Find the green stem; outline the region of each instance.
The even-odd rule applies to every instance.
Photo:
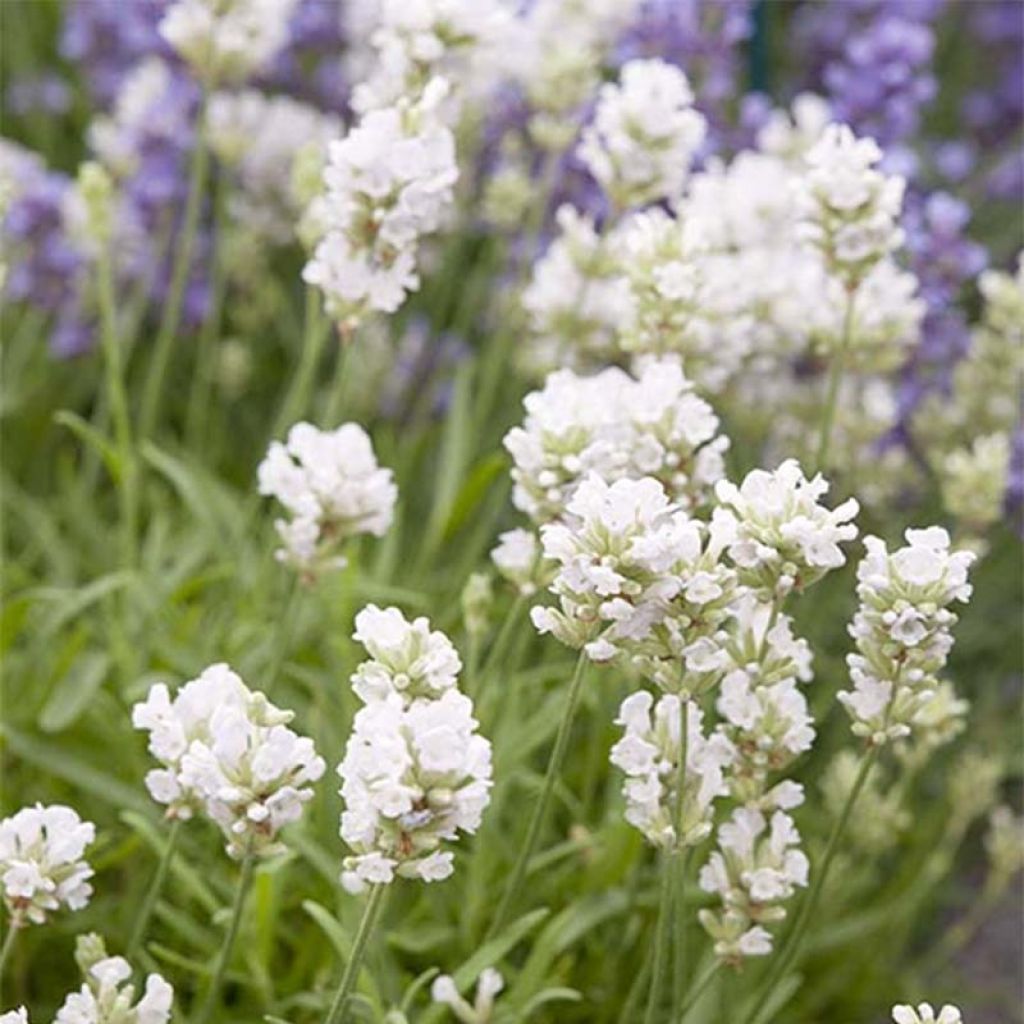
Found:
[[[274,635],[274,649],[272,653],[273,659],[264,684],[266,692],[270,693],[280,674],[290,649],[300,603],[301,585],[299,573],[292,573],[283,612],[278,619]]]
[[[124,373],[123,352],[118,330],[114,290],[113,271],[109,247],[105,246],[98,261],[98,288],[101,317],[101,343],[104,357],[107,403],[112,415],[116,444],[119,454],[120,470],[117,481],[120,504],[121,563],[126,567],[134,565],[138,514],[138,468],[134,446]]]
[[[7,931],[0,949],[0,982],[2,982],[6,965],[11,955],[14,945],[16,935],[19,929],[12,918],[8,923]]]
[[[209,162],[205,136],[206,97],[204,92],[196,122],[196,138],[190,164],[189,185],[183,224],[175,251],[169,294],[165,304],[143,390],[139,424],[139,436],[144,439],[150,438],[157,421],[173,344],[179,328],[185,292],[200,218]]]
[[[386,889],[385,885],[379,884],[371,887],[369,896],[353,942],[352,949],[336,994],[324,1024],[343,1024],[346,1018],[346,1006],[355,987],[362,961],[377,918],[379,914]]]
[[[347,391],[346,375],[348,366],[350,349],[355,342],[354,336],[343,336],[340,340],[333,378],[324,417],[324,429],[333,429],[338,424],[344,405],[343,399]]]
[[[527,600],[526,595],[519,593],[508,612],[481,668],[469,677],[467,689],[474,700],[478,700],[484,684],[499,661],[505,654],[519,621],[521,612]]]
[[[688,747],[689,699],[681,696],[679,709],[680,751],[677,767],[675,796],[672,812],[672,818],[675,840],[670,860],[665,869],[674,877],[675,902],[673,912],[675,923],[676,957],[673,973],[673,1009],[678,1009],[681,1005],[684,993],[685,963],[685,881],[686,865],[689,849],[682,844],[682,823],[685,800]]]
[[[278,436],[295,422],[307,414],[313,387],[325,343],[329,334],[329,325],[321,315],[319,291],[312,285],[306,287],[304,322],[304,334],[299,363],[276,420],[274,436]]]
[[[162,889],[177,846],[182,827],[182,819],[175,817],[172,823],[164,849],[159,860],[157,868],[139,911],[127,949],[126,957],[131,962],[141,945],[158,898]]]
[[[239,929],[246,898],[252,883],[255,859],[252,853],[248,851],[243,858],[240,877],[235,897],[230,924],[223,944],[218,955],[212,977],[202,1009],[197,1019],[197,1024],[206,1024],[218,1002],[221,989],[226,971]]]
[[[703,995],[723,965],[723,960],[716,959],[709,967],[701,978],[695,985],[680,1009],[677,1024],[683,1024],[689,1013]]]
[[[828,840],[823,857],[806,898],[802,903],[794,924],[761,990],[752,1011],[745,1019],[745,1024],[757,1024],[765,1008],[769,1005],[777,987],[798,956],[807,931],[808,925],[826,883],[830,868],[858,797],[866,781],[878,750],[877,746],[869,746],[862,755],[859,770],[854,783],[847,797],[841,813],[834,825]]]
[[[852,335],[855,291],[851,288],[847,293],[847,299],[839,347],[834,356],[830,370],[826,398],[822,418],[815,465],[815,472],[825,472],[828,467],[828,459],[840,383],[844,372],[846,357]]]
[[[578,657],[562,716],[551,753],[541,791],[535,803],[525,839],[521,847],[507,887],[486,938],[493,938],[502,927],[515,902],[525,877],[528,864],[536,847],[546,816],[549,803],[566,754],[572,726],[580,700],[587,656],[582,650]]]
[[[673,854],[669,851],[665,851],[662,856],[660,875],[659,902],[653,956],[653,966],[647,1004],[643,1024],[653,1024],[657,1017],[661,994],[664,984],[664,975],[670,947],[672,930],[673,900]]]
[[[672,847],[666,850],[662,859],[658,920],[655,935],[653,969],[645,1019],[646,1024],[652,1024],[656,1018],[664,983],[665,967],[671,959],[670,951],[675,921],[676,958],[671,972],[672,982],[672,1006],[679,1007],[683,997],[683,954],[685,942],[684,895],[681,879],[684,873],[687,849],[682,843],[682,821],[685,799],[688,744],[689,699],[679,696],[679,753],[676,770],[675,791],[671,809],[671,819],[674,837]]]

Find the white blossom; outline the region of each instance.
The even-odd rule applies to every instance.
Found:
[[[16,1009],[5,1012],[0,1015],[0,1024],[29,1024],[29,1018],[26,1008],[22,1006]]]
[[[318,202],[317,216],[325,231],[304,271],[304,280],[322,289],[330,315],[349,332],[371,311],[395,312],[410,291],[418,289],[417,256],[420,237],[437,229],[451,201],[458,173],[453,135],[439,118],[437,108],[449,90],[444,78],[430,80],[415,103],[404,99],[389,107],[369,111],[343,140],[332,142],[324,175],[325,194]]]
[[[95,825],[83,821],[72,808],[62,805],[37,805],[22,809],[0,822],[0,884],[12,927],[29,923],[40,924],[46,921],[49,914],[60,909],[79,910],[87,906],[93,889],[88,881],[95,872],[83,858],[86,847],[95,840]]]
[[[616,254],[618,243],[615,231],[604,237],[597,231],[593,219],[566,204],[558,208],[555,219],[558,232],[546,251],[534,264],[531,280],[522,294],[522,306],[528,318],[530,336],[523,359],[526,369],[536,376],[564,366],[583,368],[606,364],[615,350],[617,333],[630,315],[632,306],[628,283],[622,275]]]
[[[85,969],[86,980],[79,991],[68,995],[57,1013],[55,1024],[167,1024],[171,1018],[174,989],[161,975],[153,973],[147,976],[143,993],[138,1002],[134,1003],[135,989],[130,982],[133,972],[128,962],[121,956],[102,958]]]
[[[717,627],[724,620],[733,582],[731,572],[719,564],[720,544],[703,523],[689,518],[670,502],[662,486],[654,478],[622,479],[609,484],[593,473],[584,478],[567,504],[565,521],[545,524],[540,531],[545,556],[560,566],[549,589],[559,598],[559,608],[534,607],[530,615],[538,631],[552,634],[571,647],[583,648],[593,661],[606,661],[624,653],[641,672],[667,690],[696,686],[698,677],[718,672],[724,660],[713,639]],[[689,628],[697,618],[701,622],[696,634]]]
[[[164,766],[147,774],[146,783],[154,800],[168,805],[168,814],[186,819],[199,809],[223,829],[231,856],[273,851],[272,843],[281,827],[300,818],[303,804],[313,795],[310,786],[322,776],[325,766],[309,739],[298,736],[285,726],[293,715],[272,705],[262,693],[251,691],[225,663],[208,667],[198,678],[183,685],[172,702],[165,684],[154,684],[146,700],[133,708],[134,727],[149,731],[149,750]]]
[[[897,223],[901,210],[905,184],[901,177],[885,175],[874,166],[881,160],[882,152],[873,139],[856,137],[848,126],[832,124],[828,126],[806,157],[806,171],[796,191],[803,216],[802,235],[821,251],[830,270],[852,290],[876,263],[902,245],[903,234]]]
[[[629,696],[622,704],[615,724],[623,726],[624,735],[611,749],[610,761],[627,775],[623,790],[627,805],[625,818],[656,846],[670,848],[695,845],[711,833],[714,799],[727,793],[722,770],[727,751],[702,733],[702,713],[696,704],[690,702],[687,713],[687,741],[684,789],[680,803],[678,837],[675,825],[681,752],[681,703],[677,696],[668,693],[655,702],[650,692],[642,690]]]
[[[858,528],[849,521],[858,513],[858,502],[850,498],[831,511],[818,502],[830,486],[820,474],[807,481],[797,460],[789,459],[772,472],[759,469],[750,472],[739,487],[728,481],[720,481],[715,488],[721,507],[715,511],[715,521],[732,536],[727,549],[739,572],[741,582],[756,590],[761,598],[769,601],[795,589],[802,590],[846,562],[839,544],[856,538]]]
[[[417,700],[406,706],[396,693],[368,704],[357,712],[343,762],[338,766],[345,809],[342,813],[340,835],[354,852],[343,862],[342,885],[356,893],[367,885],[390,883],[396,875],[430,881],[447,878],[452,872],[452,852],[444,848],[445,842],[456,839],[459,832],[475,833],[489,799],[491,780],[491,746],[478,732],[471,699],[450,687],[436,700]]]
[[[347,539],[362,532],[381,537],[391,525],[397,492],[391,471],[378,465],[369,436],[357,423],[346,423],[332,431],[323,431],[307,423],[297,423],[290,429],[286,443],[272,442],[258,470],[259,492],[278,499],[292,517],[289,521],[278,520],[275,525],[283,544],[276,556],[306,574],[345,564],[335,552]]]
[[[800,837],[791,818],[781,810],[773,812],[769,822],[759,810],[739,807],[718,831],[718,847],[699,874],[700,889],[719,897],[721,909],[700,911],[700,920],[714,941],[714,954],[730,962],[737,962],[748,956],[768,955],[772,949],[772,936],[763,926],[785,919],[786,911],[782,904],[792,896],[796,887],[806,887],[809,867],[806,856],[799,848]]]
[[[865,537],[866,554],[858,567],[858,596],[861,603],[849,629],[858,649],[846,657],[854,690],[837,694],[853,719],[853,731],[877,744],[911,735],[914,727],[936,717],[932,702],[939,690],[937,674],[943,668],[953,644],[951,629],[958,619],[948,606],[954,602],[968,602],[972,591],[967,572],[975,557],[970,551],[950,552],[950,537],[943,528],[906,530],[906,546],[890,553],[884,541],[876,537]]]
[[[491,559],[500,574],[517,588],[525,597],[534,594],[539,586],[546,582],[546,574],[543,570],[540,543],[536,533],[530,530],[519,528],[500,533],[497,544],[490,553]]]
[[[919,1003],[916,1008],[910,1005],[904,1004],[895,1005],[892,1009],[892,1020],[897,1024],[962,1024],[963,1019],[960,1010],[952,1004],[947,1004],[942,1007],[937,1016],[932,1006],[927,1003]]]
[[[503,0],[382,0],[376,13],[375,26],[370,38],[376,56],[369,77],[355,88],[352,107],[361,113],[392,105],[403,97],[416,96],[433,77],[440,75],[457,84],[462,92],[480,92],[492,78],[497,47],[505,41],[512,24],[512,8]]]
[[[410,623],[396,607],[381,609],[371,603],[356,614],[354,638],[366,648],[371,658],[359,665],[352,677],[353,690],[366,704],[396,695],[404,706],[416,701],[436,699],[457,685],[457,676],[462,666],[458,653],[444,632],[430,630],[430,622],[422,616]]]
[[[159,33],[193,69],[198,78],[209,84],[243,79],[265,67],[288,41],[288,25],[298,0],[173,0],[159,24]]]
[[[593,122],[585,129],[577,154],[617,207],[628,208],[663,199],[677,199],[681,193],[694,156],[703,142],[706,131],[705,118],[693,108],[693,95],[685,74],[678,68],[659,59],[629,61],[620,69],[620,83],[607,83],[601,87]]]
[[[462,1024],[489,1024],[492,1018],[495,998],[504,988],[504,979],[500,972],[491,966],[481,972],[477,981],[476,993],[473,1005],[461,996],[454,980],[450,975],[440,975],[434,979],[431,988],[431,998],[434,1003],[448,1006]]]
[[[514,504],[538,524],[560,518],[584,475],[593,472],[609,483],[624,477],[652,476],[663,484],[671,498],[683,509],[692,510],[707,502],[712,486],[724,475],[723,456],[729,440],[718,434],[719,420],[708,403],[698,396],[675,359],[648,360],[636,378],[613,366],[591,376],[579,376],[569,369],[550,373],[542,390],[530,393],[524,401],[527,415],[522,426],[511,429],[503,441],[513,458]]]

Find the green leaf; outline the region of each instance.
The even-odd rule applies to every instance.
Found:
[[[98,798],[104,803],[119,809],[127,807],[145,812],[151,808],[151,804],[141,789],[126,783],[68,751],[63,744],[36,738],[13,728],[4,722],[0,727],[0,733],[14,755],[36,767],[43,774],[61,778],[73,786]]]
[[[122,471],[120,458],[114,443],[81,416],[71,410],[60,410],[54,414],[54,421],[70,430],[86,446],[93,449],[99,454],[114,481],[121,479]]]
[[[85,710],[105,680],[110,667],[110,656],[104,651],[87,651],[76,658],[68,672],[61,678],[51,692],[39,715],[38,724],[43,731],[51,733],[62,731],[75,722]]]
[[[305,900],[302,904],[303,909],[316,923],[321,929],[329,940],[341,959],[347,959],[351,950],[351,940],[347,933],[335,916],[314,900]]]

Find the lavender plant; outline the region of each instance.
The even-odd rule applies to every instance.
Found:
[[[998,205],[1015,194],[1010,144],[1021,128],[1012,2],[853,0],[843,5],[644,0],[385,0],[65,0],[4,17],[0,67],[8,116],[0,146],[4,360],[0,508],[4,537],[2,718],[0,1024],[227,1024],[440,1024],[880,1021],[927,1024],[1018,1018],[1015,969],[975,974],[1020,896],[1021,325],[1024,315],[1020,222]]]

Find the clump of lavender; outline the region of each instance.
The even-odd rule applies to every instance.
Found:
[[[682,68],[694,84],[696,107],[706,117],[710,129],[706,142],[707,150],[718,151],[730,140],[730,101],[743,90],[739,85],[744,57],[743,45],[752,32],[753,0],[694,0],[685,4],[674,0],[644,0],[620,41],[617,55],[623,62],[638,58],[659,57]]]

